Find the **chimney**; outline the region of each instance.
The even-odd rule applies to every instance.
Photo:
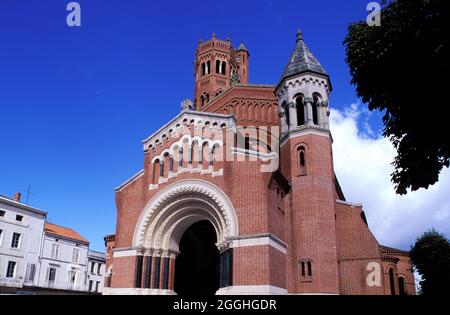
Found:
[[[20,192],[16,192],[14,195],[14,201],[19,202],[20,202],[21,197],[21,193]]]

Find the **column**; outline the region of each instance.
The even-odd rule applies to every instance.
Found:
[[[290,102],[288,105],[289,110],[290,122],[290,130],[292,130],[296,129],[298,125],[297,120],[297,113],[296,106],[294,102]]]
[[[142,286],[142,270],[143,256],[141,255],[137,256],[136,257],[136,261],[135,280],[135,288],[141,288]]]
[[[306,114],[307,118],[306,123],[308,126],[313,125],[313,119],[312,106],[313,100],[311,97],[307,97],[305,98],[306,108]]]
[[[323,128],[329,129],[329,123],[328,110],[327,101],[323,101],[321,105],[321,109],[322,117],[321,123]]]
[[[170,259],[168,255],[162,258],[162,266],[163,270],[162,277],[163,277],[162,282],[162,289],[168,290],[169,288],[169,282],[170,264]]]
[[[231,286],[232,286],[232,249],[227,249],[227,250],[220,253],[219,258],[220,284],[220,288]]]
[[[160,287],[160,272],[161,258],[158,253],[156,253],[153,258],[154,262],[153,275],[152,280],[153,278],[152,288],[155,289],[159,289]]]
[[[152,258],[151,254],[147,254],[149,255],[145,256],[145,269],[144,288],[150,288],[151,286],[151,280],[152,262]]]

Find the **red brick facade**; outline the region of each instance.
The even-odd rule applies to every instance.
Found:
[[[106,294],[172,294],[176,278],[176,258],[179,253],[180,238],[189,226],[200,220],[210,220],[217,232],[217,246],[220,253],[221,289],[217,293],[368,294],[391,294],[389,270],[393,269],[395,293],[414,294],[414,282],[407,253],[380,246],[368,228],[361,206],[351,204],[345,200],[334,173],[331,134],[327,129],[324,116],[320,116],[321,128],[307,124],[293,132],[283,132],[280,121],[283,117],[280,97],[277,93],[281,87],[248,84],[249,54],[244,45],[235,50],[229,40],[221,41],[213,36],[213,40],[199,43],[194,67],[195,85],[193,111],[186,106],[180,114],[144,142],[144,165],[142,171],[116,189],[117,221],[115,235],[106,237],[107,257]],[[227,134],[252,125],[259,131],[266,127],[272,138],[266,142],[256,141],[253,136],[247,137],[244,148],[239,149],[239,140]],[[261,171],[271,151],[276,152],[280,167],[269,172]],[[404,289],[401,293],[399,281],[404,281]],[[374,274],[373,282],[366,280]],[[281,140],[277,141],[281,128]]]

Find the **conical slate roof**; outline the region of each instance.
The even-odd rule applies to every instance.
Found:
[[[238,48],[238,50],[243,50],[248,51],[244,43],[242,42],[241,42]]]
[[[294,49],[288,62],[280,79],[280,83],[286,78],[306,72],[311,72],[322,75],[328,76],[325,70],[320,63],[315,57],[305,43],[302,35],[301,31],[297,31],[297,40],[295,49]]]

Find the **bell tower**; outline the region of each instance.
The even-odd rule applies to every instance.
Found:
[[[211,101],[233,85],[248,83],[248,61],[249,55],[248,51],[242,42],[237,49],[233,48],[229,37],[225,40],[221,40],[217,39],[214,33],[211,39],[205,42],[200,40],[195,54],[194,71],[194,79],[195,83],[194,92],[194,110],[201,110],[207,106]]]
[[[336,241],[335,190],[332,151],[332,140],[329,128],[329,118],[328,99],[331,89],[329,76],[304,42],[302,33],[298,30],[296,44],[275,91],[278,101],[281,133],[280,146],[281,161],[280,166],[282,172],[291,184],[290,203],[291,207],[286,217],[286,234],[289,246],[287,256],[287,280],[288,292],[338,294],[339,288]]]

